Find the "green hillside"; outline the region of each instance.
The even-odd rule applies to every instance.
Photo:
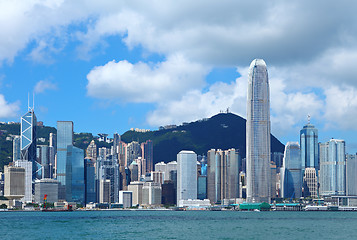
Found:
[[[162,161],[166,162],[176,160],[177,153],[182,150],[192,150],[201,155],[204,154],[206,155],[208,150],[212,149],[212,148],[225,150],[231,148],[239,149],[241,156],[244,157],[246,149],[246,120],[241,117],[231,113],[220,113],[208,119],[201,120],[187,124],[179,126],[173,129],[161,130],[143,133],[131,131],[126,132],[122,136],[122,140],[125,142],[137,141],[142,142],[151,139],[154,144],[154,161],[158,162]],[[284,152],[284,145],[271,134],[271,152]]]
[[[167,162],[175,160],[178,152],[182,150],[194,150],[198,155],[206,154],[212,148],[225,150],[232,148],[239,149],[241,156],[244,157],[246,149],[246,120],[241,117],[231,113],[220,113],[208,119],[200,120],[179,126],[172,129],[159,130],[142,133],[133,131],[127,131],[122,136],[122,141],[129,143],[133,141],[143,142],[150,139],[154,142],[154,159],[155,163],[162,161]],[[12,142],[5,139],[10,135],[20,135],[20,124],[0,124],[0,171],[3,171],[3,166],[12,161]],[[74,145],[82,149],[86,149],[90,142],[95,137],[90,133],[74,133]],[[37,127],[37,137],[46,139],[43,143],[38,141],[38,145],[48,145],[49,133],[56,133],[56,128],[52,127],[44,126],[42,127]],[[271,134],[271,152],[284,152],[284,145]],[[98,147],[109,147],[113,144],[95,141]]]

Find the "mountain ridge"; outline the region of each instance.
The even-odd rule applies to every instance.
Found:
[[[224,150],[232,148],[238,149],[243,159],[245,157],[246,147],[246,120],[238,115],[231,113],[220,113],[209,118],[196,121],[177,126],[174,128],[145,132],[126,131],[122,136],[122,140],[125,142],[130,142],[134,140],[138,140],[141,142],[151,139],[154,145],[154,161],[155,163],[163,161],[168,162],[176,159],[177,153],[182,150],[193,150],[199,155],[206,155],[208,150],[213,149],[211,148]],[[271,152],[284,152],[285,147],[275,136],[271,135]]]

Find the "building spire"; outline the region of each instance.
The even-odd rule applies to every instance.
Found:
[[[311,118],[311,116],[309,115],[307,115],[308,124],[310,124]]]

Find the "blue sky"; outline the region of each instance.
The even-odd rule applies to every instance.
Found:
[[[246,116],[246,93],[248,68],[253,58],[262,58],[267,62],[270,82],[272,133],[284,143],[288,141],[298,141],[300,128],[306,123],[307,115],[311,115],[312,121],[319,129],[319,140],[324,142],[333,137],[346,140],[347,152],[357,152],[357,78],[357,18],[354,13],[357,6],[349,1],[313,1],[217,1],[116,1],[21,0],[0,2],[0,121],[19,121],[20,116],[27,111],[27,95],[35,91],[35,112],[39,120],[50,126],[56,126],[56,120],[74,120],[75,132],[110,133],[122,133],[131,128],[157,129],[161,125],[178,124],[212,116],[227,108],[242,117]]]

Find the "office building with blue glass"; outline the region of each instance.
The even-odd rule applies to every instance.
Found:
[[[318,138],[318,130],[309,122],[303,128],[300,132],[300,141],[301,157],[302,169],[309,168],[315,168],[317,172],[319,168],[319,167]]]
[[[87,204],[92,202],[93,203],[97,202],[96,195],[96,188],[95,169],[95,162],[94,160],[90,158],[86,158],[85,161],[85,170],[84,174],[85,182],[85,203]]]
[[[82,149],[72,146],[74,145],[68,145],[67,148],[66,171],[66,182],[65,186],[66,192],[66,200],[69,201],[81,203],[84,203],[85,199],[85,191],[84,168],[84,152]]]
[[[33,108],[29,108],[29,110],[25,115],[21,117],[21,137],[20,141],[21,157],[20,155],[21,160],[26,161],[30,161],[32,164],[32,179],[37,179],[41,178],[41,176],[37,174],[39,169],[41,169],[38,163],[37,164],[36,143],[36,131],[37,119],[35,114]]]
[[[302,174],[300,152],[300,147],[298,142],[288,142],[285,147],[283,162],[283,166],[280,171],[281,177],[281,197],[290,199],[295,198],[300,198],[302,194]]]
[[[58,196],[60,200],[73,201],[77,202],[84,203],[85,199],[85,193],[84,170],[84,152],[83,150],[73,146],[73,121],[57,121],[57,172],[56,177],[59,183],[59,192]]]

